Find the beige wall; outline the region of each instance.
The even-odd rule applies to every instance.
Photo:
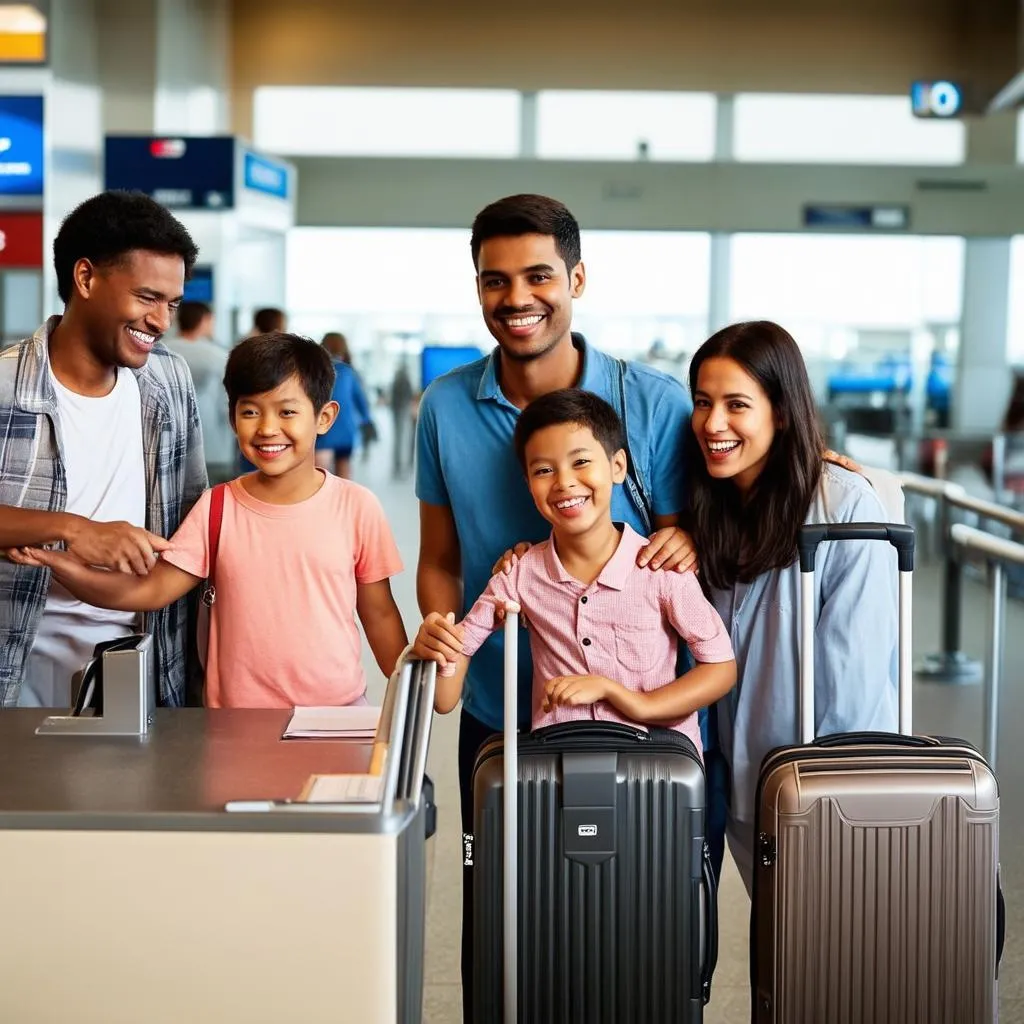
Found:
[[[903,93],[914,77],[949,77],[995,90],[1017,70],[1017,0],[737,0],[591,0],[584,4],[561,4],[532,10],[528,5],[492,5],[449,0],[234,0],[232,19],[232,114],[236,131],[251,135],[252,90],[260,84],[332,84],[482,86],[533,89],[557,87],[690,90]]]

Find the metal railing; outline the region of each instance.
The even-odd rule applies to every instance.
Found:
[[[980,661],[968,657],[960,648],[962,598],[964,567],[952,546],[952,526],[951,510],[955,508],[977,514],[983,521],[996,522],[1024,534],[1024,514],[999,504],[970,496],[963,487],[958,484],[913,473],[900,473],[899,478],[905,492],[919,494],[937,501],[937,522],[939,535],[945,543],[943,583],[941,596],[942,616],[942,648],[940,652],[926,655],[916,669],[918,674],[935,681],[970,683],[980,681],[982,668]],[[994,540],[1001,539],[984,534]]]
[[[951,541],[967,550],[985,555],[988,564],[991,580],[991,594],[989,612],[990,637],[986,661],[987,689],[984,712],[985,756],[991,766],[995,767],[997,754],[999,698],[1002,679],[1005,638],[1005,620],[1007,593],[1006,563],[1024,565],[1024,545],[995,536],[963,524],[953,524],[950,533]]]

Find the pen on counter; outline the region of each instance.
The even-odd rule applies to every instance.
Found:
[[[349,802],[310,802],[285,800],[242,800],[228,801],[224,806],[225,812],[242,813],[258,813],[278,811],[305,812],[314,813],[318,812],[325,813],[340,810],[364,812],[375,812],[379,806],[378,802],[353,801]]]

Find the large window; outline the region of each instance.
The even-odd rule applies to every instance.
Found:
[[[736,160],[760,162],[898,164],[959,164],[965,160],[965,127],[961,122],[914,118],[908,96],[783,95],[769,94],[740,94],[735,98],[734,121],[734,151]]]
[[[733,241],[730,312],[733,319],[771,318],[790,328],[807,349],[826,351],[833,332],[854,329],[877,330],[912,330],[928,324],[958,323],[961,313],[964,249],[962,237],[879,237],[840,235],[735,234]]]
[[[732,320],[770,319],[789,329],[804,352],[816,391],[823,397],[828,375],[845,367],[866,367],[894,360],[916,368],[918,380],[923,380],[934,350],[951,357],[958,344],[964,268],[964,241],[958,237],[893,237],[740,234],[733,237],[730,315]]]
[[[510,90],[325,87],[259,87],[254,95],[254,141],[261,149],[285,155],[303,155],[419,157],[515,157],[519,150],[520,93]]]
[[[707,161],[712,159],[715,149],[715,99],[712,94],[696,93],[577,91],[540,91],[537,100],[537,155],[543,158],[571,160],[610,160]]]

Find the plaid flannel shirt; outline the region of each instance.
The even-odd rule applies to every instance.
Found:
[[[34,336],[0,353],[0,505],[58,512],[66,509],[67,489],[58,405],[49,369],[48,337],[61,318],[52,316]],[[147,495],[146,529],[169,538],[207,485],[200,424],[191,377],[184,361],[158,344],[137,376],[140,394]],[[0,707],[17,707],[23,673],[46,602],[52,572],[0,561]],[[154,635],[159,703],[179,707],[185,703],[189,638],[194,634],[189,622],[188,599],[183,599],[147,618],[147,628]]]

